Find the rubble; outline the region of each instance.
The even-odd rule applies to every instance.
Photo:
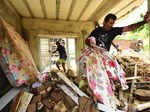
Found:
[[[129,56],[125,56],[121,57],[118,56],[116,57],[119,63],[123,69],[126,73],[127,76],[125,77],[132,77],[134,73],[134,69],[136,63],[137,65],[137,76],[147,77],[150,76],[150,64],[147,63],[143,60],[138,57]]]
[[[49,72],[47,72],[48,76],[44,82],[37,82],[32,85],[29,89],[29,93],[33,94],[32,98],[30,102],[27,106],[27,112],[99,112],[99,110],[102,110],[106,112],[122,112],[124,111],[117,110],[113,110],[109,108],[102,104],[98,103],[96,108],[96,106],[92,99],[92,92],[89,87],[88,84],[86,77],[82,75],[80,76],[74,74],[71,70],[65,74],[60,72],[53,71]],[[147,94],[147,92],[143,92],[143,93],[137,89],[137,90],[133,92],[134,101],[133,104],[135,104],[130,106],[131,110],[135,110],[140,112],[140,111],[145,109],[149,109],[149,103],[147,103],[145,99],[143,104],[136,97],[136,95],[143,94],[144,98]],[[130,96],[130,92],[128,91],[124,91],[126,92],[120,91],[120,89],[118,85],[116,92],[116,94],[119,99],[121,99],[121,104],[119,108],[123,108],[128,105],[129,100]],[[132,77],[130,80],[137,79]],[[19,104],[17,108],[21,108]],[[18,111],[13,111],[16,112],[20,112]],[[119,93],[117,93],[118,90]],[[122,99],[121,97],[122,94]]]

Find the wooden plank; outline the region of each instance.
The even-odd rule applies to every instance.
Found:
[[[81,17],[80,20],[86,20],[95,12],[93,11],[97,11],[96,10],[99,6],[99,4],[100,6],[103,1],[104,0],[92,0],[94,1],[90,1],[92,2],[90,3]]]
[[[115,13],[121,11],[119,10],[124,10],[122,9],[129,5],[129,3],[133,2],[134,1],[136,0],[128,0],[128,2],[124,0],[120,0],[119,3],[116,1],[114,2],[117,2],[115,6],[107,9],[104,13],[104,10],[103,13],[100,11],[97,13],[95,18],[98,18],[96,19],[101,18],[97,21],[101,24],[102,24],[105,16],[110,12],[114,14],[117,14]],[[94,18],[93,16],[92,18]],[[105,6],[106,8],[106,5]],[[116,7],[117,7],[117,8],[116,9]],[[118,15],[117,16],[118,18]]]
[[[40,0],[25,0],[27,1],[30,8],[32,12],[35,17],[43,18],[44,16],[44,14],[43,14],[41,5]],[[33,6],[33,4],[34,4],[34,5]]]
[[[12,108],[11,108],[10,112],[16,112],[20,103],[21,99],[21,91],[16,97],[14,100],[12,104]]]
[[[33,94],[26,92],[22,92],[21,96],[21,100],[20,103],[16,112],[26,112],[28,106],[33,96]]]
[[[0,111],[14,98],[20,91],[20,89],[16,88],[12,88],[12,89],[8,91],[5,95],[0,98]]]
[[[46,13],[48,18],[52,19],[56,19],[56,0],[43,0],[45,4]]]
[[[66,33],[64,32],[75,33],[80,33],[81,35],[81,31],[84,30],[88,33],[87,34],[91,32],[91,30],[95,27],[94,22],[88,21],[83,22],[79,21],[66,21],[58,20],[38,19],[31,19],[23,18],[22,21],[23,27],[28,30],[30,31],[33,30],[37,30],[37,33],[40,34],[40,31],[56,32],[62,32]]]
[[[143,77],[139,76],[135,76],[137,77],[127,77],[124,79],[128,80],[141,79]]]
[[[97,106],[98,109],[103,111],[106,112],[125,112],[123,111],[115,109],[117,110],[115,110],[106,106],[102,104],[98,103]]]
[[[131,12],[132,12],[141,5],[144,1],[145,0],[133,0],[135,1],[131,4],[127,5],[124,9],[119,11],[117,14],[118,18],[116,22],[118,22],[123,20],[128,17]]]
[[[81,96],[85,96],[88,97],[85,93],[81,91],[78,87],[65,76],[64,73],[59,72],[57,73],[60,78],[65,81],[65,83],[71,87],[77,94]]]
[[[80,14],[86,5],[88,1],[89,0],[76,0],[76,3],[72,12],[69,18],[69,20],[74,20],[79,19],[77,18],[81,15]]]
[[[136,111],[141,111],[145,109],[150,108],[150,102],[148,102],[146,103],[137,105],[135,108],[136,108]]]
[[[18,0],[20,1],[16,0],[9,0],[9,3],[10,1],[15,8],[16,8],[17,12],[19,12],[20,15],[24,17],[31,17],[31,16],[26,6],[23,1],[24,0]]]
[[[60,4],[59,15],[59,19],[61,19],[66,20],[68,16],[69,11],[71,6],[72,0],[60,0]]]
[[[78,98],[78,96],[71,91],[66,85],[57,85],[69,96],[70,96],[73,101],[78,105],[79,105]]]
[[[129,103],[127,104],[131,105],[132,104],[134,99],[133,98],[133,93],[135,89],[136,84],[135,86],[136,80],[137,79],[133,79],[131,84],[130,95]],[[135,64],[134,75],[135,78],[137,75],[137,64]],[[130,108],[129,107],[129,111],[132,111],[130,109],[133,109],[131,108]]]

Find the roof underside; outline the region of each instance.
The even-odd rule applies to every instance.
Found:
[[[51,19],[56,20],[75,21],[97,21],[101,24],[103,20],[105,15],[110,12],[116,14],[119,20],[125,19],[130,13],[131,12],[141,5],[144,1],[145,0],[4,0],[5,3],[17,14],[22,17],[28,18],[32,18]]]

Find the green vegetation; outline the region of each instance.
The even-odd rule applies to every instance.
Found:
[[[150,25],[146,24],[137,29],[133,31],[126,33],[122,35],[116,37],[118,38],[115,39],[119,40],[120,39],[131,40],[135,39],[133,40],[139,40],[139,39],[143,40],[144,46],[144,51],[147,51],[149,48],[149,26]],[[136,22],[142,21],[144,19],[144,15],[142,13],[140,16],[140,20]]]

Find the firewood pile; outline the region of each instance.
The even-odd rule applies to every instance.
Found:
[[[121,57],[118,56],[116,57],[119,63],[123,69],[126,73],[127,77],[132,77],[134,74],[135,65],[137,64],[137,76],[141,76],[146,77],[150,76],[150,64],[147,63],[143,60],[138,57],[129,56],[125,56]]]

